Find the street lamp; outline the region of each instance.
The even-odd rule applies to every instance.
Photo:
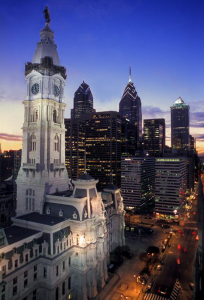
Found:
[[[134,273],[133,277],[136,279],[137,277]],[[135,286],[137,289],[136,280],[135,282]]]

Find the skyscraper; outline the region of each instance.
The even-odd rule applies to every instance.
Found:
[[[74,107],[75,108],[71,109],[71,118],[74,119],[79,118],[85,113],[90,113],[95,112],[95,109],[93,109],[93,96],[89,86],[83,81],[82,83],[77,90],[74,95]]]
[[[144,134],[143,139],[144,145],[144,149],[148,155],[156,157],[163,156],[165,144],[165,120],[163,119],[148,119],[144,120]]]
[[[83,119],[85,121],[86,139],[86,149],[87,171],[91,176],[99,179],[98,187],[101,188],[105,187],[109,185],[112,177],[113,183],[120,187],[121,183],[121,122],[119,113],[114,111],[106,111],[102,112],[98,112],[90,114],[84,114]]]
[[[65,119],[65,125],[67,132],[66,130],[65,137],[65,163],[68,173],[69,177],[74,180],[75,180],[80,177],[79,176],[83,174],[85,170],[84,166],[85,140],[85,123],[81,118],[79,119]]]
[[[183,150],[189,150],[189,144],[190,140],[189,133],[189,105],[185,104],[185,102],[179,97],[171,108],[171,141],[172,149]]]
[[[131,79],[131,68],[129,74],[129,81],[125,89],[119,104],[119,112],[121,117],[122,135],[121,133],[122,139],[122,155],[125,156],[130,156],[128,155],[135,156],[135,151],[140,149],[140,147],[142,136],[142,121],[141,100],[138,95],[134,85]]]

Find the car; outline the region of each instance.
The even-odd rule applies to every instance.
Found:
[[[180,264],[180,259],[178,257],[177,262],[177,264],[181,265]]]
[[[162,247],[162,252],[164,252],[166,248],[164,244]]]
[[[158,293],[165,295],[167,294],[168,290],[169,289],[165,286],[160,286],[158,290]]]
[[[169,242],[168,247],[171,247],[171,244]]]
[[[147,287],[145,291],[146,292],[150,292],[153,285],[153,282],[150,282]]]
[[[179,246],[178,244],[177,249],[180,250],[181,248],[180,244]]]
[[[182,233],[181,230],[177,230],[179,231],[177,232],[181,234]]]
[[[146,283],[146,279],[144,277],[138,276],[137,278],[137,282],[142,284],[143,285],[147,284]]]
[[[184,248],[183,251],[185,253],[187,253],[187,248]]]
[[[156,268],[159,272],[162,268],[162,265],[161,264],[157,265],[157,268]]]
[[[196,212],[193,212],[193,215],[196,215]]]
[[[160,260],[160,264],[163,265],[164,263],[164,261],[162,260]]]
[[[199,240],[199,236],[197,235],[195,239],[197,242]]]
[[[193,230],[192,235],[196,235],[196,232],[194,231]]]

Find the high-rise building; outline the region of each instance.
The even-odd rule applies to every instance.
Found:
[[[13,175],[14,167],[14,157],[15,151],[13,150],[8,150],[10,151],[5,151],[2,153],[0,153],[0,184],[5,180],[12,176]]]
[[[93,96],[90,87],[83,81],[82,83],[77,90],[74,95],[74,107],[75,108],[71,109],[71,118],[74,119],[79,118],[85,113],[90,113],[95,112],[95,109],[93,109]]]
[[[85,144],[86,152],[86,166],[87,170],[92,177],[99,179],[98,188],[103,188],[110,184],[111,176],[114,184],[120,187],[121,183],[121,121],[119,113],[114,111],[105,111],[103,112],[98,112],[84,115],[82,119],[85,121],[86,140]]]
[[[144,133],[143,137],[144,149],[149,156],[151,156],[158,157],[163,156],[164,152],[165,144],[165,119],[145,119],[144,122]]]
[[[176,157],[174,158],[156,158],[155,161],[155,209],[156,215],[162,217],[167,218],[177,216],[179,216],[181,207],[182,207],[182,202],[185,198],[186,187],[187,183],[187,177],[186,158]]]
[[[121,190],[123,198],[124,205],[130,207],[138,207],[140,206],[149,200],[154,196],[154,185],[155,169],[154,162],[155,164],[155,159],[151,157],[138,157],[122,157],[121,162]]]
[[[122,156],[134,156],[136,151],[140,149],[142,137],[142,119],[141,100],[139,96],[131,79],[131,68],[130,70],[129,77],[129,81],[125,89],[119,104],[119,112],[121,117],[122,135],[121,133],[122,139]]]
[[[84,158],[85,152],[85,123],[81,118],[79,119],[65,119],[65,125],[67,132],[66,130],[65,137],[65,163],[69,176],[71,179],[76,180],[79,176],[83,174],[85,170]]]
[[[123,202],[119,188],[108,187],[104,201],[96,188],[97,181],[85,172],[78,179],[73,181],[74,190],[70,189],[69,180],[65,166],[65,130],[63,113],[66,105],[62,101],[66,75],[66,70],[60,64],[54,40],[54,34],[50,27],[50,18],[47,6],[44,12],[46,21],[45,28],[40,31],[41,39],[37,46],[32,63],[26,64],[27,95],[24,105],[23,142],[21,167],[17,179],[17,216],[12,219],[13,225],[9,227],[0,229],[0,291],[1,299],[74,299],[83,300],[95,298],[100,290],[104,287],[108,277],[107,266],[109,262],[110,253],[116,246],[124,246],[124,213]],[[0,199],[0,206],[9,204],[8,199]],[[115,127],[114,121],[111,117],[110,123]]]
[[[85,171],[85,151],[86,153],[86,169],[91,176],[99,179],[98,188],[103,188],[110,184],[111,178],[113,178],[113,183],[120,187],[121,181],[121,122],[119,113],[114,111],[109,111],[105,112],[100,112],[83,114],[80,119],[65,119],[66,133],[65,140],[66,138],[66,164],[68,172],[73,180]]]
[[[185,102],[179,97],[171,108],[171,141],[172,149],[183,150],[189,150],[189,144],[190,140],[189,133],[189,105],[185,104]]]

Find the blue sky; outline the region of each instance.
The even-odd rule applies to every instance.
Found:
[[[65,116],[70,117],[70,110],[73,106],[73,94],[83,80],[90,85],[94,99],[94,107],[98,110],[118,110],[119,102],[128,80],[128,74],[129,64],[132,68],[132,80],[141,99],[143,118],[162,117],[166,118],[167,128],[170,125],[170,107],[180,95],[184,101],[190,105],[191,119],[191,134],[197,137],[197,145],[200,153],[204,153],[204,10],[204,1],[169,0],[104,0],[34,1],[9,0],[1,1],[0,24],[1,44],[0,67],[0,97],[1,113],[0,136],[3,149],[10,147],[10,141],[16,148],[20,140],[23,118],[23,107],[21,103],[24,99],[26,88],[24,76],[24,67],[26,62],[31,61],[37,44],[40,39],[39,34],[45,23],[43,13],[45,6],[49,6],[51,21],[50,25],[55,34],[55,41],[57,45],[61,64],[67,68],[67,81],[65,92],[67,108]],[[168,128],[166,137],[170,137],[170,132]]]

